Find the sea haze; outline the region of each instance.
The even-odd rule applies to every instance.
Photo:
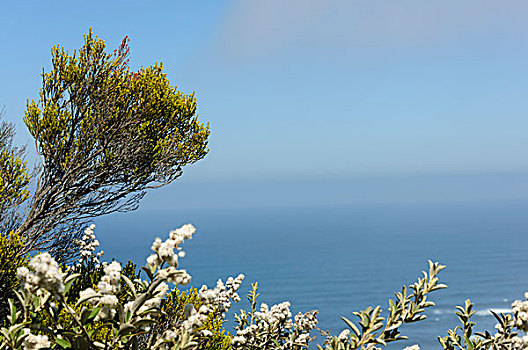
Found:
[[[204,284],[213,287],[218,279],[243,273],[247,276],[240,295],[246,294],[252,282],[258,281],[261,294],[260,301],[270,304],[290,300],[294,312],[319,309],[319,327],[336,333],[345,328],[340,316],[353,318],[352,312],[377,303],[386,308],[388,298],[405,283],[414,282],[430,258],[448,266],[439,278],[450,287],[431,296],[438,306],[427,310],[428,320],[401,328],[411,340],[389,348],[400,349],[406,345],[418,343],[425,349],[439,348],[436,338],[457,324],[454,314],[456,304],[461,306],[468,297],[476,304],[478,329],[493,331],[495,323],[488,309],[502,311],[508,308],[513,300],[521,298],[528,287],[528,214],[528,200],[504,200],[499,201],[459,202],[428,204],[375,204],[308,207],[232,209],[187,209],[145,210],[98,219],[96,231],[108,258],[114,257],[123,262],[130,259],[141,264],[149,253],[150,245],[155,236],[166,237],[169,230],[191,221],[197,228],[195,238],[183,245],[187,255],[180,264],[192,275],[192,285],[198,287]],[[246,302],[233,305],[234,311],[247,307]],[[231,331],[232,322],[225,326]]]

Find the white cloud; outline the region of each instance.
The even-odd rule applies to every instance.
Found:
[[[218,45],[229,59],[238,58],[245,59],[273,55],[292,47],[315,52],[325,51],[331,53],[347,52],[372,48],[377,49],[406,46],[423,48],[455,42],[481,40],[517,40],[526,38],[528,6],[528,2],[519,0],[475,0],[471,1],[449,0],[438,1],[406,0],[393,1],[381,0],[290,0],[236,0],[231,5],[227,12],[220,30]]]

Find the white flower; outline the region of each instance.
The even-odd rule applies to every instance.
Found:
[[[28,268],[24,267],[21,267],[17,268],[17,274],[19,278],[25,278],[30,272]]]
[[[285,327],[287,328],[291,327],[291,313],[290,308],[291,304],[288,302],[284,302],[273,306],[269,309],[268,305],[264,303],[261,304],[260,311],[255,312],[255,317],[257,318],[257,322],[262,322],[270,326],[274,325],[276,323],[285,323]]]
[[[99,302],[99,297],[97,293],[91,288],[89,288],[80,292],[80,299],[88,299],[87,302],[93,304],[97,304],[98,300]]]
[[[45,335],[35,335],[28,332],[30,331],[26,329],[24,333],[28,334],[23,343],[23,348],[26,350],[35,350],[44,348],[48,348],[52,345],[51,344],[47,336]]]
[[[121,266],[117,261],[114,261],[112,262],[104,268],[105,274],[112,274],[110,273],[115,272],[119,273],[122,271],[122,267]]]
[[[517,300],[512,303],[512,311],[514,315],[515,326],[520,330],[524,331],[528,331],[528,300],[520,301],[522,300]]]
[[[59,268],[58,263],[53,259],[49,253],[45,252],[46,253],[41,253],[35,256],[30,260],[29,265],[33,271],[23,267],[17,269],[17,272],[24,288],[34,292],[41,288],[53,294],[61,294],[64,290],[63,279],[63,275]]]
[[[169,287],[166,283],[162,282],[156,287],[154,292],[155,296],[160,298],[164,297],[167,292],[169,288]]]
[[[104,267],[105,275],[101,279],[97,286],[101,294],[116,294],[120,289],[120,283],[121,275],[120,273],[122,269],[121,265],[118,262],[114,261],[113,262]]]
[[[168,341],[172,341],[176,340],[177,336],[176,333],[171,330],[166,330],[163,335],[163,339]]]
[[[295,340],[296,343],[302,343],[307,344],[310,339],[310,337],[309,333],[302,333],[304,334],[300,334]]]
[[[219,279],[215,288],[210,290],[204,285],[200,288],[199,293],[201,299],[206,305],[210,305],[213,309],[217,309],[223,313],[227,312],[231,306],[231,300],[236,301],[240,301],[240,296],[236,293],[245,277],[242,273],[234,279],[231,277],[228,278],[225,284]]]
[[[162,242],[160,246],[158,252],[159,256],[166,262],[171,266],[177,267],[177,256],[175,256],[173,246],[167,243],[168,242]]]
[[[180,228],[175,231],[177,231],[179,235],[181,235],[186,239],[191,239],[196,230],[192,224],[185,224]]]
[[[244,345],[246,342],[246,338],[242,336],[238,336],[238,335],[232,338],[232,344],[235,345]]]
[[[420,349],[419,345],[415,344],[416,345],[409,346],[403,349],[404,350],[420,350]]]
[[[300,331],[307,332],[308,332],[315,328],[318,322],[317,317],[318,312],[317,310],[313,310],[304,314],[300,313],[297,314],[294,319],[295,321],[296,329]]]
[[[118,290],[119,286],[112,283],[111,284],[110,278],[106,275],[101,278],[101,280],[97,285],[99,292],[103,294],[114,294],[118,292]]]
[[[159,262],[158,261],[158,256],[155,254],[151,254],[147,259],[147,265],[151,267],[156,267]]]
[[[87,302],[94,305],[99,304],[101,308],[95,320],[102,320],[114,318],[116,311],[113,309],[120,303],[115,294],[120,290],[120,283],[121,275],[120,273],[122,269],[121,265],[118,262],[114,261],[113,262],[104,266],[104,270],[105,274],[97,284],[98,293],[90,288],[87,289],[80,292],[80,298],[90,298]]]
[[[204,305],[201,305],[199,309],[199,313],[206,314],[210,312],[210,308],[208,306]]]
[[[102,306],[114,307],[118,304],[118,300],[116,296],[114,295],[104,295],[99,299]]]
[[[350,335],[350,331],[349,329],[345,329],[338,335],[338,339],[343,342],[346,341],[348,341]]]
[[[102,306],[98,314],[95,319],[96,321],[103,320],[109,320],[114,318],[116,314],[116,311],[110,307],[108,306]]]
[[[160,238],[158,237],[156,237],[155,240],[152,245],[151,249],[156,252],[158,252],[159,247],[160,247],[162,242]]]
[[[77,263],[77,266],[81,265],[85,261],[90,261],[99,264],[99,258],[105,253],[102,251],[96,254],[94,252],[96,247],[100,246],[100,242],[96,239],[94,233],[95,225],[91,224],[84,232],[84,234],[79,241],[77,238],[72,241],[79,247],[80,253],[80,258]]]
[[[178,268],[178,257],[184,257],[185,254],[178,245],[182,243],[186,239],[190,239],[195,231],[195,229],[191,224],[187,224],[178,229],[170,231],[168,240],[163,241],[159,238],[156,238],[152,245],[151,249],[158,254],[152,255],[147,258],[147,264],[152,270],[164,262],[170,267]],[[185,284],[185,278],[181,283]],[[175,253],[174,248],[179,252]]]

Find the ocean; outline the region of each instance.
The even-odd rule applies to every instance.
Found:
[[[409,341],[396,343],[388,349],[401,349],[408,345],[419,344],[422,349],[440,349],[437,338],[458,324],[454,309],[468,298],[475,303],[477,330],[494,330],[495,321],[489,310],[506,312],[514,300],[521,299],[528,288],[528,201],[447,202],[441,203],[345,205],[341,206],[233,209],[145,210],[108,216],[97,220],[96,233],[105,252],[105,259],[115,258],[123,263],[129,260],[141,264],[150,253],[150,245],[155,237],[165,238],[169,230],[191,222],[197,229],[194,238],[182,246],[188,255],[179,262],[192,275],[192,285],[199,288],[203,283],[213,288],[217,279],[244,273],[246,278],[239,294],[244,298],[252,282],[259,282],[260,302],[272,304],[290,300],[294,314],[300,311],[319,310],[319,327],[337,334],[346,327],[340,316],[354,319],[352,312],[377,305],[387,308],[387,300],[405,284],[412,284],[427,267],[428,258],[448,266],[438,277],[449,288],[430,294],[437,306],[427,309],[425,321],[402,326],[401,333],[410,337]],[[245,301],[234,304],[228,316],[232,321],[233,312],[249,307]],[[228,322],[225,329],[232,331],[233,322]]]

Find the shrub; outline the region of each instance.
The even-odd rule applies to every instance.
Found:
[[[23,149],[11,146],[15,128],[9,123],[0,123],[0,231],[15,230],[24,236],[26,253],[44,249],[61,261],[72,261],[79,253],[71,243],[82,234],[82,228],[95,217],[115,212],[136,209],[147,190],[161,187],[180,177],[185,166],[200,161],[208,152],[209,126],[199,121],[195,93],[185,94],[169,81],[160,62],[134,71],[129,66],[130,51],[127,37],[116,50],[108,50],[105,42],[90,30],[84,37],[83,46],[76,50],[68,50],[57,45],[51,49],[51,65],[42,71],[42,84],[37,98],[28,100],[23,121],[34,140],[40,163],[33,174],[27,169],[23,157]],[[31,196],[28,191],[28,182],[34,180]],[[21,204],[27,200],[26,208],[21,208]],[[8,216],[4,213],[25,215]]]
[[[19,282],[17,275],[17,270],[19,267],[26,266],[28,262],[28,255],[19,254],[23,247],[23,239],[15,232],[8,233],[0,233],[0,255],[0,324],[2,324],[6,319],[8,307],[8,298],[14,299],[15,295],[14,291],[17,289]]]
[[[81,247],[81,257],[75,266],[61,266],[46,252],[33,256],[27,265],[17,269],[21,285],[17,295],[18,305],[11,300],[6,324],[0,329],[0,347],[16,349],[62,348],[67,349],[156,349],[160,348],[183,349],[249,349],[294,350],[307,349],[313,339],[310,334],[317,324],[317,310],[292,316],[289,303],[285,302],[269,307],[264,303],[257,308],[257,283],[247,296],[252,308],[248,311],[242,310],[235,317],[237,324],[234,336],[222,329],[226,313],[239,298],[237,292],[245,276],[230,278],[225,282],[219,281],[212,290],[204,286],[197,290],[192,288],[184,292],[176,288],[170,291],[167,283],[184,286],[191,278],[185,270],[178,269],[178,259],[184,256],[180,246],[185,239],[190,239],[196,230],[189,224],[171,232],[165,242],[157,237],[152,246],[153,253],[142,268],[147,278],[142,279],[134,264],[129,263],[124,268],[117,262],[99,264],[95,249],[98,244],[93,233],[93,226],[86,231],[82,241],[75,242]],[[425,319],[424,309],[433,305],[427,298],[428,294],[445,286],[438,283],[437,273],[444,269],[440,264],[430,262],[429,272],[408,288],[404,287],[394,300],[389,300],[389,315],[383,319],[380,306],[355,313],[360,320],[358,325],[347,319],[343,319],[352,331],[329,337],[324,345],[328,349],[370,349],[405,338],[398,331],[402,324]]]
[[[136,266],[130,262],[123,267],[118,262],[98,263],[99,254],[93,253],[98,243],[93,234],[93,226],[87,229],[81,241],[76,242],[81,248],[81,257],[74,266],[61,266],[46,252],[19,261],[14,265],[4,269],[4,279],[14,287],[17,283],[15,273],[21,283],[15,300],[9,299],[9,307],[0,330],[0,349],[125,349],[292,350],[308,349],[314,338],[310,333],[317,326],[317,310],[292,315],[288,301],[270,307],[264,303],[257,307],[258,286],[255,282],[247,296],[251,307],[235,315],[235,334],[231,335],[223,329],[226,313],[240,298],[237,292],[244,278],[242,274],[223,282],[219,280],[213,289],[203,286],[198,290],[194,288],[183,291],[176,288],[190,282],[190,275],[184,270],[178,268],[178,260],[185,255],[180,245],[194,234],[194,227],[186,225],[170,232],[165,242],[157,237],[152,246],[153,252],[142,269],[147,277],[143,279]],[[429,298],[429,293],[447,287],[440,283],[437,276],[444,266],[429,261],[429,268],[418,281],[396,293],[395,299],[389,299],[386,316],[379,305],[353,314],[359,319],[357,323],[343,317],[348,329],[335,336],[322,331],[327,337],[325,343],[316,346],[321,350],[374,350],[407,337],[400,333],[400,326],[426,319],[425,309],[435,305]],[[468,299],[463,306],[457,307],[457,314],[462,324],[449,331],[447,335],[438,338],[443,350],[502,349],[506,350],[527,349],[528,336],[524,335],[528,329],[528,292],[525,301],[514,301],[512,314],[494,314],[498,322],[496,332],[473,333],[473,305]],[[2,242],[16,249],[23,243],[16,234],[1,235]],[[10,250],[4,249],[0,258],[8,262]],[[176,287],[171,292],[167,283],[174,283]],[[418,350],[419,346],[415,345],[404,350]]]
[[[162,300],[168,292],[167,282],[186,285],[191,278],[186,271],[178,269],[178,255],[183,256],[179,244],[193,235],[194,229],[190,224],[171,232],[170,238],[164,241],[157,239],[152,246],[154,251],[143,268],[148,278],[141,281],[134,264],[129,263],[124,269],[118,262],[96,266],[93,260],[82,261],[74,267],[64,270],[47,252],[32,257],[27,267],[20,267],[17,272],[22,283],[18,295],[20,306],[11,301],[6,326],[2,328],[0,336],[1,347],[14,348],[44,348],[48,347],[77,348],[153,348],[166,347],[171,344],[178,347],[220,348],[216,344],[224,344],[223,348],[229,348],[230,338],[221,331],[223,320],[216,317],[226,311],[218,306],[225,305],[225,297],[235,297],[236,291],[216,288],[212,291],[204,290],[200,297],[195,289],[183,293],[177,290],[171,291],[162,307]]]

